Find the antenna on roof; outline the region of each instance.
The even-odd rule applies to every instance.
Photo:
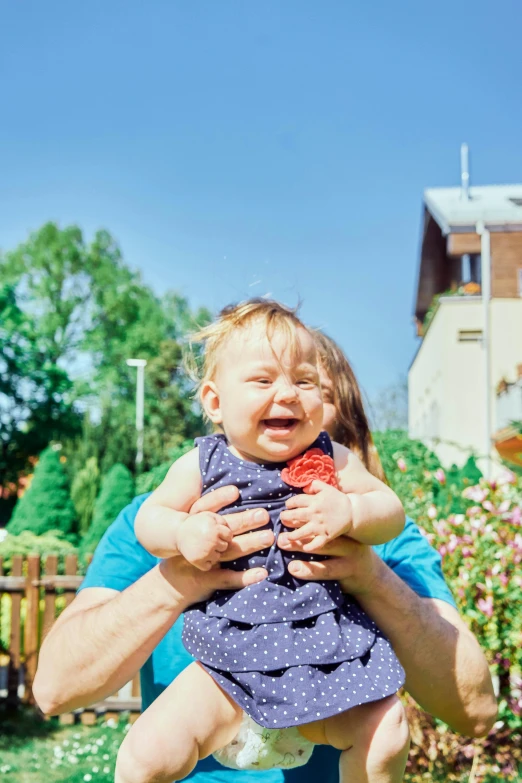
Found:
[[[467,201],[470,198],[469,193],[469,150],[467,144],[463,143],[461,146],[461,195],[462,199]]]

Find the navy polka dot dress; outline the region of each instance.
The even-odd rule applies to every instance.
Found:
[[[275,542],[272,547],[228,563],[224,567],[239,570],[262,566],[268,570],[268,579],[235,592],[217,591],[209,601],[192,606],[185,614],[183,640],[186,648],[198,660],[221,687],[257,723],[266,728],[286,728],[329,717],[358,705],[392,695],[404,684],[404,672],[387,639],[353,599],[344,595],[336,581],[306,582],[294,578],[286,569],[291,559],[320,560],[322,556],[282,551]],[[281,480],[281,471],[287,463],[257,464],[241,460],[229,451],[224,434],[217,434],[197,439],[204,494],[233,483],[240,489],[240,498],[220,513],[228,513],[254,507],[267,508],[276,538],[284,528],[279,518],[287,500],[301,490],[290,487]],[[324,431],[313,445],[333,457],[332,443]]]

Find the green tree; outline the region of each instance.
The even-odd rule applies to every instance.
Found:
[[[91,457],[85,462],[85,467],[77,472],[72,483],[71,490],[71,497],[77,514],[79,531],[80,535],[84,535],[87,531],[91,522],[92,517],[99,484],[100,473],[97,462],[96,457]]]
[[[134,416],[135,394],[135,371],[126,366],[126,359],[137,356],[148,360],[145,424],[147,433],[144,469],[167,459],[169,450],[185,439],[203,431],[203,423],[190,395],[191,386],[182,368],[180,342],[186,331],[209,319],[207,310],[192,311],[184,298],[170,292],[160,299],[143,283],[139,275],[126,266],[116,242],[107,231],[99,231],[88,244],[77,226],[62,228],[49,222],[0,261],[0,388],[2,407],[0,422],[0,482],[17,481],[21,472],[28,469],[29,461],[50,442],[63,442],[71,476],[83,467],[87,459],[95,456],[103,472],[118,461],[133,469],[135,453]],[[82,457],[77,455],[80,442]]]
[[[95,503],[92,522],[80,545],[80,550],[83,555],[92,553],[110,524],[114,521],[121,510],[130,503],[134,496],[134,480],[129,470],[123,464],[115,464],[102,479],[100,493]]]
[[[52,347],[41,330],[38,316],[22,309],[19,294],[19,286],[9,283],[0,287],[0,398],[2,402],[2,415],[0,419],[0,483],[16,481],[21,471],[28,467],[28,458],[35,456],[43,450],[51,440],[58,441],[65,432],[72,434],[79,429],[79,420],[72,406],[72,384],[65,369],[55,362],[56,346]],[[0,278],[4,274],[5,268],[0,260]]]
[[[35,469],[33,478],[29,487],[16,505],[11,519],[7,527],[8,532],[15,535],[27,530],[39,535],[52,530],[58,530],[67,535],[74,533],[76,516],[73,504],[70,498],[68,478],[61,462],[58,452],[48,447],[41,455]]]

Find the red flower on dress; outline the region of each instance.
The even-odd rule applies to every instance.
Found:
[[[305,489],[309,488],[314,480],[319,480],[334,487],[338,488],[334,461],[330,456],[326,454],[319,448],[314,448],[308,450],[303,454],[289,461],[287,467],[282,470],[281,477],[286,484],[295,487],[301,487]]]

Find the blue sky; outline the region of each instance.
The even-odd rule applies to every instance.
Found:
[[[305,321],[324,327],[345,349],[370,397],[406,371],[415,349],[412,310],[417,266],[423,188],[459,184],[459,143],[467,140],[472,152],[472,184],[522,182],[522,114],[519,34],[522,16],[519,0],[420,3],[416,1],[357,3],[337,0],[92,0],[86,4],[53,0],[0,0],[0,247],[9,250],[48,219],[81,225],[89,239],[96,228],[105,227],[117,237],[126,259],[159,292],[171,288],[212,309],[248,296],[268,294],[294,305],[300,297]]]

